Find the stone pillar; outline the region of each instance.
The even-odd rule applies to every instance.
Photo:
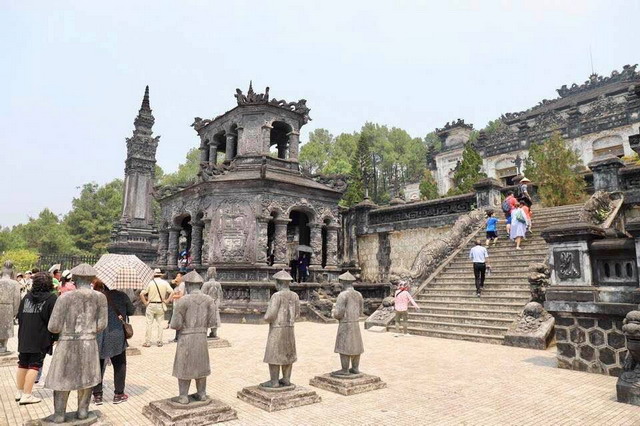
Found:
[[[203,233],[204,223],[201,221],[197,221],[192,224],[191,252],[193,267],[200,267],[202,264],[202,255]]]
[[[210,256],[210,250],[209,241],[210,239],[211,219],[206,217],[202,219],[204,224],[203,228],[202,247],[201,254],[202,262],[203,266],[209,265],[211,263]]]
[[[619,169],[624,167],[624,162],[616,156],[611,155],[607,155],[589,163],[588,166],[593,172],[594,189],[597,191],[602,190],[602,191],[613,192],[619,191],[621,188],[619,176]]]
[[[501,193],[500,189],[504,186],[497,180],[492,178],[487,178],[479,181],[472,186],[476,192],[477,208],[482,209],[498,208],[501,204]]]
[[[200,161],[201,163],[210,161],[209,160],[209,154],[207,145],[203,142],[200,147]]]
[[[234,157],[236,134],[231,133],[227,133],[226,136],[226,156],[225,161],[230,162]]]
[[[167,263],[167,253],[168,247],[169,229],[164,229],[159,231],[159,235],[158,254],[156,262],[160,267],[166,267]]]
[[[310,269],[316,269],[314,270],[322,269],[322,224],[311,223],[308,225],[310,228],[310,245],[313,250],[313,254],[310,260]]]
[[[178,253],[179,241],[180,229],[176,227],[169,228],[168,244],[167,263],[167,268],[178,268]]]
[[[216,141],[211,141],[209,144],[209,159],[208,161],[214,164],[217,164],[218,146]]]
[[[266,265],[268,260],[267,258],[268,240],[268,224],[271,217],[265,217],[261,216],[257,218],[258,229],[257,230],[256,255],[256,262],[259,264]],[[285,227],[285,233],[286,231],[286,225]]]
[[[275,226],[274,245],[274,266],[278,267],[283,268],[288,266],[287,251],[287,225],[292,219],[274,219]]]
[[[270,154],[270,139],[271,129],[274,127],[266,121],[265,123],[262,127],[262,153],[266,155]]]
[[[637,133],[639,134],[629,136],[629,143],[632,150],[640,155],[640,133]]]
[[[326,269],[337,269],[338,261],[337,257],[338,251],[338,232],[341,227],[337,225],[327,225],[327,239],[326,246],[327,250],[326,257]]]
[[[288,158],[291,160],[297,161],[299,152],[299,137],[300,133],[296,131],[292,131],[287,134],[289,143],[289,154]]]

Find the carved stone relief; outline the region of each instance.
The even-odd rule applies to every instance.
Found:
[[[557,277],[561,279],[573,279],[580,278],[582,275],[580,261],[580,254],[578,250],[559,250],[554,252],[554,261]]]
[[[256,225],[255,217],[249,201],[245,200],[233,199],[224,200],[214,212],[212,223],[212,229],[214,236],[214,262],[233,263],[246,263],[255,261]]]

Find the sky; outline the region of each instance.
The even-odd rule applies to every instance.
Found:
[[[640,1],[422,1],[334,0],[312,1],[111,1],[107,2],[0,0],[0,158],[4,166],[0,183],[0,227],[25,222],[46,207],[65,215],[83,183],[103,183],[122,177],[126,152],[125,138],[130,137],[146,84],[150,86],[151,105],[156,120],[153,134],[161,136],[156,160],[167,173],[175,170],[189,149],[200,144],[191,124],[194,117],[212,118],[234,107],[235,88],[246,90],[251,79],[256,90],[269,86],[271,97],[293,101],[306,98],[313,120],[303,128],[302,141],[314,128],[325,128],[334,134],[357,131],[367,121],[403,128],[417,138],[459,117],[479,128],[504,113],[523,110],[557,96],[555,88],[585,81],[593,69],[604,76],[626,64],[640,63],[637,26]]]

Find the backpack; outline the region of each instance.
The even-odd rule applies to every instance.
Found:
[[[505,213],[509,213],[511,210],[511,205],[507,199],[505,199],[502,203],[502,211]]]
[[[527,221],[522,210],[520,209],[518,209],[515,214],[515,217],[517,221],[523,223],[527,223]]]

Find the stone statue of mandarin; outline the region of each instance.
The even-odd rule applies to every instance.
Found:
[[[11,261],[6,261],[3,266],[2,273],[0,280],[0,356],[8,354],[7,347],[7,343],[8,339],[14,336],[14,327],[13,320],[17,314],[21,300],[20,293],[20,284],[12,278],[14,277],[13,265]]]
[[[364,351],[360,328],[359,320],[364,308],[363,296],[353,288],[353,283],[356,279],[351,273],[347,272],[337,277],[344,288],[338,296],[332,314],[335,319],[339,320],[339,324],[336,339],[334,352],[340,354],[341,365],[342,369],[331,374],[337,376],[355,374],[360,374],[359,367],[360,356]]]
[[[173,400],[182,404],[187,404],[191,401],[188,393],[191,381],[195,379],[197,393],[191,396],[197,401],[206,401],[206,379],[211,373],[207,339],[207,329],[218,326],[215,303],[212,298],[202,293],[203,279],[197,272],[191,271],[183,277],[185,284],[186,295],[182,297],[176,302],[170,325],[173,329],[180,331],[174,360],[173,375],[178,379],[179,387],[179,396]]]
[[[77,290],[65,293],[58,298],[48,324],[49,331],[59,336],[44,387],[54,390],[54,423],[64,423],[67,403],[70,391],[78,390],[78,402],[77,419],[86,419],[89,414],[88,410],[93,387],[101,381],[101,374],[96,334],[105,329],[108,322],[108,304],[104,293],[92,290],[91,283],[97,273],[94,267],[87,264],[80,264],[71,270]]]
[[[209,267],[207,270],[207,280],[202,287],[202,293],[206,294],[214,299],[216,310],[216,321],[218,325],[215,327],[211,328],[211,331],[209,335],[210,338],[217,338],[217,328],[221,325],[220,312],[220,307],[222,303],[223,299],[223,292],[222,287],[220,283],[216,281],[216,267]]]
[[[288,287],[293,279],[290,274],[283,270],[274,275],[277,292],[271,296],[264,318],[270,325],[264,359],[265,363],[269,364],[270,380],[261,384],[260,386],[270,388],[277,388],[283,386],[291,386],[292,365],[297,359],[294,329],[294,323],[300,312],[300,303],[298,295]],[[282,379],[279,380],[280,368],[282,372]]]

